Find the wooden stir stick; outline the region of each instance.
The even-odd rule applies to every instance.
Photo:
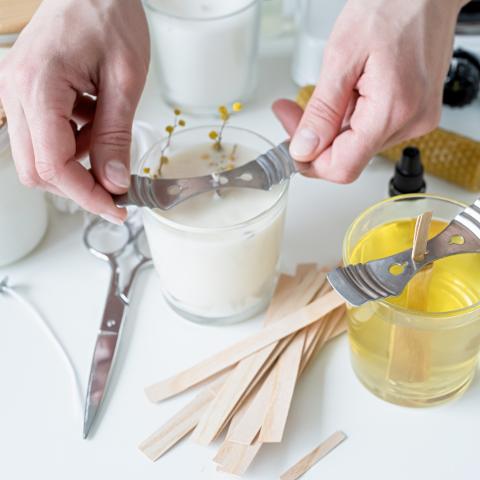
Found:
[[[208,385],[191,401],[164,425],[142,443],[139,447],[151,460],[155,461],[180,440],[193,430],[206,415],[212,403],[220,393],[233,371],[223,372],[218,379]],[[284,275],[280,276],[273,298],[266,315],[266,326],[288,314],[309,302],[325,278],[317,269],[315,264],[302,266],[295,277]],[[262,379],[265,373],[282,353],[289,342],[289,336],[278,342],[267,361],[262,364],[260,370],[256,371],[257,376],[248,387],[242,398],[235,407],[233,414],[240,407],[245,398],[249,396],[256,383]],[[251,455],[254,449],[243,449],[241,459],[245,463],[249,457],[253,459]],[[254,354],[244,360],[257,356]]]
[[[263,425],[265,418],[265,413],[269,411],[269,404],[268,399],[273,381],[272,377],[273,371],[268,376],[256,394],[246,406],[246,410],[237,423],[232,420],[233,432],[230,428],[225,441],[214,460],[218,464],[217,470],[241,476],[246,471],[259,449],[259,445],[264,444],[260,439],[261,433],[256,439],[256,434]],[[326,323],[326,328],[319,328],[320,335],[311,336],[307,339],[300,369],[301,375],[312,358],[316,350],[321,348],[328,340],[346,331],[346,324],[344,320],[345,307],[343,306],[316,322],[320,324]],[[250,448],[244,448],[249,444]]]
[[[296,480],[312,467],[312,466],[329,453],[348,437],[341,431],[337,431],[299,461],[293,466],[280,476],[280,480]]]
[[[389,350],[390,354],[388,369],[388,378],[395,381],[412,382],[420,382],[428,378],[429,372],[430,339],[429,332],[418,330],[414,328],[400,325],[392,325]],[[407,300],[406,304],[409,309],[420,311],[426,311],[428,306],[428,294],[433,265],[428,265],[415,275],[407,286]],[[432,218],[432,212],[426,212],[418,217],[415,226],[412,254],[413,261],[422,261],[427,251],[428,234]]]
[[[233,370],[219,393],[209,407],[207,414],[205,414],[193,433],[192,438],[197,444],[208,445],[217,435],[244,393],[257,376],[259,371],[275,349],[277,344],[275,342],[240,361]],[[325,273],[317,271],[316,265],[299,273],[300,283],[287,299],[284,315],[291,313],[307,304],[312,299],[319,287],[325,280]],[[282,353],[281,359],[286,354]],[[274,321],[279,319],[274,317]]]
[[[178,394],[235,364],[244,358],[279,340],[290,335],[315,322],[320,318],[344,304],[345,300],[338,294],[332,291],[304,307],[290,314],[261,330],[255,334],[236,343],[224,350],[187,369],[172,377],[152,385],[145,389],[148,398],[154,402],[160,401]]]
[[[227,379],[229,371],[221,374],[220,378],[208,385],[169,420],[140,444],[138,448],[154,462],[183,438],[196,428],[201,419]],[[287,275],[281,275],[277,284],[271,303],[267,312],[267,318],[273,318],[276,313],[288,299],[288,294],[293,284],[294,278]]]

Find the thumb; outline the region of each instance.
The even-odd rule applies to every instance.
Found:
[[[303,116],[293,137],[290,147],[290,153],[295,160],[307,162],[312,161],[316,158],[330,145],[341,130],[343,120],[352,96],[356,80],[355,76],[345,71],[340,72],[326,61],[322,67],[322,72],[318,83],[305,109]]]
[[[128,189],[130,182],[130,153],[132,134],[132,125],[135,112],[141,93],[141,89],[135,89],[133,85],[128,85],[127,88],[121,86],[117,84],[103,85],[98,94],[97,105],[91,133],[90,155],[93,172],[98,182],[108,191],[115,194],[123,193]]]

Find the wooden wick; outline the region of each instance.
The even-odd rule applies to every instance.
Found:
[[[152,460],[156,460],[181,439],[194,430],[192,438],[200,444],[207,445],[229,425],[229,431],[214,460],[218,465],[217,470],[241,475],[246,471],[265,441],[280,441],[282,437],[297,380],[316,351],[328,340],[345,331],[344,313],[345,309],[344,301],[331,291],[325,281],[325,270],[319,270],[315,264],[299,266],[294,277],[282,275],[279,280],[274,297],[267,313],[264,330],[158,385],[153,389],[156,399],[165,398],[210,378],[214,375],[220,376],[204,388],[200,393],[161,428],[142,443],[139,448]]]
[[[336,293],[332,291],[304,307],[261,330],[257,333],[236,343],[230,347],[210,357],[196,365],[168,379],[150,386],[145,389],[148,398],[154,402],[160,401],[178,394],[235,364],[244,358],[283,338],[288,336],[315,322],[326,314],[344,304],[345,300]]]
[[[417,217],[415,226],[413,243],[412,252],[412,259],[416,262],[423,261],[424,258],[427,252],[428,235],[433,213],[429,211]]]
[[[396,382],[423,382],[429,377],[430,352],[430,336],[429,332],[419,330],[414,327],[399,325],[393,325],[391,329],[389,352],[390,352],[387,373],[389,379]],[[410,309],[418,311],[426,311],[428,306],[428,294],[432,271],[432,265],[428,265],[415,275],[406,287],[406,306]],[[432,212],[426,212],[418,217],[415,226],[412,254],[412,259],[416,262],[423,260],[427,252],[428,233],[432,218]]]
[[[342,431],[337,431],[299,461],[280,476],[280,480],[296,480],[309,470],[316,463],[329,453],[348,437]]]

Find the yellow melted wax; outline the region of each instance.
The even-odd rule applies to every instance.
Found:
[[[480,313],[474,308],[462,313],[453,312],[474,305],[480,301],[480,254],[463,254],[436,261],[428,272],[421,273],[412,280],[399,297],[389,299],[384,302],[373,302],[349,310],[349,334],[352,350],[352,360],[354,368],[361,381],[377,395],[393,402],[415,406],[422,406],[441,402],[463,391],[471,381],[477,360],[480,346]],[[351,253],[349,263],[365,262],[390,255],[412,247],[415,219],[391,222],[374,228],[361,239]],[[446,227],[446,222],[433,220],[430,228],[429,237],[433,237]],[[437,315],[422,316],[420,312],[437,312]]]

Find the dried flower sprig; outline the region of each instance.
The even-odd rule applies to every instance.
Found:
[[[166,126],[165,129],[168,135],[166,140],[161,150],[160,155],[159,165],[155,173],[151,175],[153,179],[160,177],[162,173],[162,169],[164,165],[168,164],[169,160],[166,153],[171,144],[172,137],[175,131],[179,127],[185,127],[186,123],[184,119],[180,118],[180,116],[182,113],[178,108],[174,108],[174,123]],[[151,168],[146,167],[142,170],[146,174],[150,174]]]
[[[218,131],[214,130],[209,132],[209,138],[214,141],[213,148],[218,151],[222,150],[222,138],[225,127],[227,125],[228,121],[233,113],[240,112],[244,106],[239,102],[232,103],[232,111],[230,112],[226,106],[222,105],[218,109],[222,123]]]

